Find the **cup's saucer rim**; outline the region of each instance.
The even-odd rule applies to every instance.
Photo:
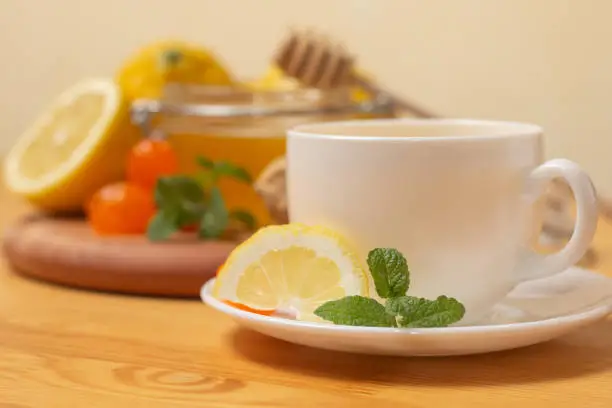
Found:
[[[439,328],[397,328],[349,326],[317,323],[293,320],[280,317],[261,315],[238,309],[227,304],[212,296],[212,288],[216,279],[214,277],[203,285],[200,292],[201,299],[204,303],[221,312],[232,317],[294,330],[313,330],[331,333],[377,334],[432,335],[465,334],[485,334],[491,332],[499,333],[504,332],[509,333],[526,330],[542,328],[544,326],[552,326],[595,319],[604,317],[612,312],[612,304],[600,304],[583,311],[523,322],[500,323],[476,325],[454,326]]]

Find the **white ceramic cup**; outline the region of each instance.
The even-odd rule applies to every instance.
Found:
[[[543,148],[542,129],[536,125],[490,121],[448,119],[442,120],[386,119],[301,125],[288,131],[287,160],[287,188],[290,221],[331,227],[351,239],[363,260],[374,247],[391,247],[400,250],[407,259],[411,274],[410,295],[429,298],[445,295],[455,297],[465,305],[467,312],[461,324],[474,324],[520,282],[558,273],[577,262],[585,253],[592,240],[597,224],[596,194],[591,179],[574,163],[565,159],[550,160],[542,164]],[[531,251],[528,238],[533,228],[536,203],[550,180],[563,178],[572,189],[577,205],[577,218],[574,233],[566,246],[557,253],[544,256]]]

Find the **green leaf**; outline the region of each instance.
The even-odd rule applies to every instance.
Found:
[[[195,180],[200,184],[205,191],[209,190],[215,185],[216,181],[215,175],[210,171],[206,172],[200,172],[194,175]]]
[[[198,224],[206,209],[203,203],[194,207],[189,210],[184,210],[178,213],[176,217],[176,222],[179,227]],[[189,206],[186,203],[185,206]]]
[[[383,298],[391,298],[405,295],[409,285],[409,271],[406,260],[398,250],[390,248],[376,248],[369,252],[367,262],[374,281],[377,293]]]
[[[240,222],[246,225],[247,228],[254,231],[257,227],[257,222],[255,216],[249,212],[245,210],[234,210],[229,213],[229,218]]]
[[[177,228],[193,224],[198,222],[205,210],[204,196],[204,191],[199,183],[195,179],[185,176],[171,176],[160,178],[157,182],[154,194],[156,204],[160,211],[166,214],[166,218],[171,213],[174,224]]]
[[[210,170],[214,168],[215,163],[211,160],[202,156],[198,156],[196,159],[197,164],[206,169],[208,169]]]
[[[177,231],[178,227],[177,219],[173,215],[163,211],[159,211],[150,221],[147,228],[147,237],[152,241],[158,241],[167,239],[172,234]]]
[[[217,238],[222,235],[229,223],[229,214],[222,196],[220,189],[217,187],[213,187],[210,193],[210,197],[207,208],[200,221],[199,235],[204,238],[211,239]]]
[[[200,184],[193,178],[186,176],[168,176],[159,178],[157,181],[154,193],[155,202],[158,208],[170,208],[177,209],[184,206],[185,203],[202,203],[204,198],[204,192]]]
[[[215,162],[214,165],[213,172],[217,178],[224,176],[227,176],[246,183],[252,183],[252,178],[248,172],[243,168],[229,162],[225,161]]]
[[[378,327],[394,327],[394,318],[386,313],[385,307],[374,299],[360,296],[348,296],[337,300],[329,301],[320,306],[314,311],[315,315],[339,325],[363,326]]]
[[[455,299],[444,296],[440,296],[435,300],[406,296],[389,299],[386,303],[386,310],[388,314],[396,316],[397,325],[401,327],[412,328],[422,328],[445,327],[462,319],[465,313],[465,309],[463,305]]]

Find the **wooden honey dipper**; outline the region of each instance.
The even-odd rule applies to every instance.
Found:
[[[356,74],[354,68],[354,58],[340,45],[331,43],[328,39],[310,32],[301,32],[293,31],[281,45],[278,50],[274,61],[282,71],[287,75],[294,78],[304,85],[314,88],[323,89],[331,89],[349,85],[356,85],[373,95],[385,97],[396,107],[407,111],[420,118],[432,118],[437,116],[412,103],[397,97],[382,89],[375,84]]]

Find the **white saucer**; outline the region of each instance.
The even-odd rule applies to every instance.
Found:
[[[301,345],[330,350],[368,354],[411,356],[440,356],[474,354],[511,349],[548,341],[606,317],[612,310],[612,279],[577,267],[550,278],[524,283],[518,287],[501,302],[481,325],[418,329],[400,329],[342,326],[303,322],[275,317],[268,317],[243,311],[225,304],[210,295],[214,279],[206,283],[201,289],[201,298],[208,305],[232,318],[243,326],[272,337]]]

